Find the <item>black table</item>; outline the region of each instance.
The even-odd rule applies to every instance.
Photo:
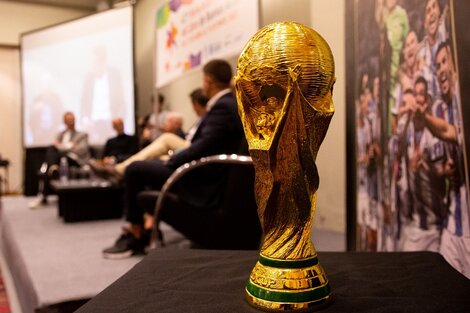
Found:
[[[118,218],[122,217],[123,210],[122,197],[122,187],[117,186],[106,180],[95,178],[93,179],[72,179],[64,182],[60,180],[52,180],[50,183],[53,189],[57,194],[59,198],[59,216],[63,217],[65,222],[73,222],[93,220]]]
[[[160,249],[153,251],[131,270],[79,309],[79,313],[94,312],[186,312],[216,313],[231,312],[261,312],[247,305],[244,299],[244,286],[259,254],[255,251],[223,251]],[[327,274],[335,299],[331,306],[324,308],[321,312],[449,312],[470,312],[470,281],[447,264],[438,253],[424,252],[396,253],[346,253],[324,252],[317,255]]]

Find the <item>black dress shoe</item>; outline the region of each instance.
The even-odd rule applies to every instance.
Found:
[[[148,239],[144,237],[140,238],[136,238],[130,233],[125,233],[120,236],[117,240],[114,245],[110,247],[103,250],[103,257],[107,259],[123,259],[128,258],[134,255],[145,254],[145,249],[148,244]]]

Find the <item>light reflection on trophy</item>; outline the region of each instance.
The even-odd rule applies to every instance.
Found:
[[[333,56],[326,41],[314,30],[298,23],[283,22],[269,25],[258,31],[247,44],[239,58],[235,83],[239,110],[256,173],[255,192],[259,218],[263,229],[264,237],[258,261],[251,273],[246,289],[248,302],[255,307],[270,311],[310,311],[331,301],[330,287],[323,269],[318,261],[316,251],[310,238],[311,229],[316,206],[316,191],[320,182],[315,161],[320,146],[325,136],[334,111],[332,100],[332,91],[335,80]]]

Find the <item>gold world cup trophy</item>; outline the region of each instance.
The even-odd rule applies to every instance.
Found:
[[[319,178],[315,160],[320,146],[325,136],[334,111],[332,100],[332,91],[335,80],[333,56],[327,42],[314,30],[301,24],[292,22],[282,22],[268,25],[257,32],[250,40],[239,57],[235,82],[239,110],[255,169],[255,191],[258,213],[264,236],[258,261],[251,273],[246,289],[247,301],[255,307],[269,311],[310,311],[328,303],[332,298],[328,280],[317,258],[317,254],[310,237],[316,205],[316,194],[319,184]]]

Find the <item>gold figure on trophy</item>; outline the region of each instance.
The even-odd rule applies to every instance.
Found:
[[[258,212],[264,235],[259,259],[251,273],[246,289],[248,302],[259,309],[275,311],[308,311],[325,304],[331,300],[331,293],[327,278],[317,259],[317,255],[310,236],[316,204],[316,192],[320,183],[315,160],[320,146],[325,136],[334,111],[332,100],[332,91],[335,80],[333,56],[327,42],[314,30],[301,24],[292,22],[282,22],[268,25],[257,32],[247,44],[239,58],[235,83],[239,110],[256,173],[255,190]]]

